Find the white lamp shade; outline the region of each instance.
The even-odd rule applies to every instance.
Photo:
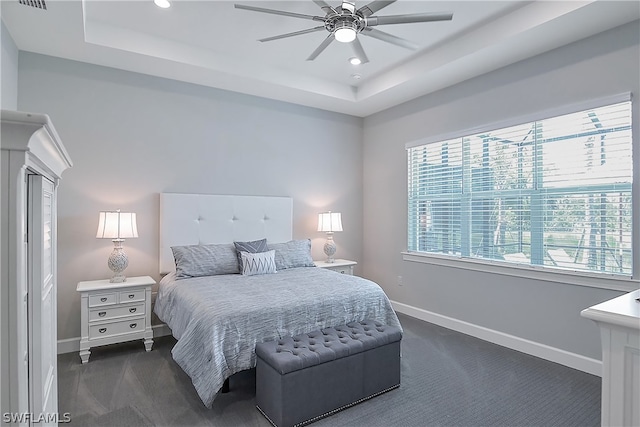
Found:
[[[136,214],[132,213],[116,211],[106,211],[104,212],[100,212],[99,219],[99,223],[96,238],[106,238],[117,239],[138,238],[136,218]]]
[[[319,214],[318,219],[318,231],[328,232],[343,231],[341,220],[341,213],[335,212],[324,212]]]

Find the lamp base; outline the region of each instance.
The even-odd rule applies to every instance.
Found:
[[[327,240],[325,243],[323,248],[324,252],[327,256],[326,262],[329,263],[334,263],[335,261],[334,257],[333,257],[336,252],[337,249],[335,243],[331,234],[328,233]]]
[[[108,262],[108,266],[114,274],[110,279],[110,283],[121,283],[126,281],[126,278],[123,272],[128,266],[128,258],[126,254],[123,249],[122,245],[123,239],[114,239],[114,248],[109,257]]]
[[[126,276],[122,275],[115,275],[111,277],[109,281],[111,283],[121,283],[126,282]]]

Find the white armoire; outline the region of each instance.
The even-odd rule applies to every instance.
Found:
[[[21,425],[55,425],[64,418],[58,413],[57,398],[57,313],[56,198],[57,188],[62,172],[73,165],[48,115],[1,110],[0,191],[1,198],[0,221],[1,252],[0,273],[0,370],[1,378],[0,397],[2,424]]]

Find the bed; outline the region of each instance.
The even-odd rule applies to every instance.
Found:
[[[225,196],[163,193],[160,197],[160,272],[166,274],[160,282],[154,310],[158,317],[170,327],[177,342],[172,351],[173,358],[190,377],[204,405],[210,408],[225,380],[235,373],[255,367],[256,359],[254,350],[256,343],[366,319],[373,319],[400,328],[398,319],[387,297],[378,285],[364,278],[340,274],[330,270],[314,267],[310,255],[310,240],[292,240],[292,199],[283,197]],[[275,274],[240,275],[240,270],[231,271],[230,249],[233,242],[248,242],[266,240],[269,250],[256,253],[255,257],[272,257],[278,267]],[[211,247],[220,254],[206,259],[229,260],[228,267],[223,268],[197,263],[198,275],[183,274],[190,272],[176,248],[200,251]],[[246,264],[253,258],[245,252],[241,259]],[[192,261],[190,251],[185,260]]]

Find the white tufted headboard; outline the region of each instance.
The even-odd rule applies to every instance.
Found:
[[[292,239],[292,199],[287,197],[185,194],[175,193],[160,193],[160,246],[159,265],[161,275],[175,270],[175,263],[170,246],[222,243],[231,243],[235,241],[247,241],[265,238],[270,242],[285,242]]]

